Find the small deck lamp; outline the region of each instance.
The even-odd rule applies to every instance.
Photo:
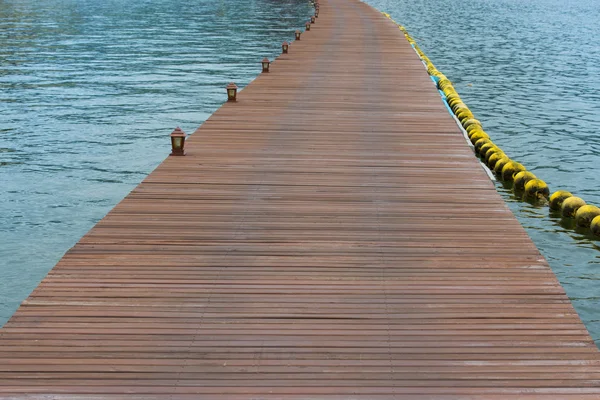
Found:
[[[295,38],[298,42],[299,41],[301,36],[301,32],[298,30],[296,30],[295,33]]]
[[[270,66],[270,62],[268,58],[264,58],[261,63],[262,65],[262,72],[264,73],[268,73],[269,71]]]
[[[230,102],[236,102],[237,100],[237,92],[238,88],[236,84],[232,82],[227,85],[226,90],[227,88],[227,101]]]
[[[285,40],[282,44],[282,52],[283,54],[287,54],[288,52],[289,47],[289,43],[286,41]]]
[[[178,126],[170,135],[171,142],[172,148],[171,156],[184,156],[185,154],[184,150],[186,135]]]

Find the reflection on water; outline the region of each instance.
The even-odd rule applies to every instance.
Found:
[[[567,190],[593,204],[600,205],[600,93],[597,89],[597,78],[600,74],[600,54],[597,45],[600,34],[600,8],[595,0],[577,0],[566,2],[559,0],[466,0],[458,2],[450,0],[366,0],[369,4],[392,15],[394,19],[405,26],[439,70],[452,80],[457,90],[490,135],[507,153],[549,184],[551,190]],[[547,207],[541,208],[518,199],[498,182],[498,189],[554,270],[596,342],[600,343],[600,242],[569,227],[574,222],[550,216]]]
[[[189,133],[202,123],[225,99],[224,86],[232,80],[242,87],[260,72],[260,59],[279,55],[281,41],[293,39],[294,30],[302,27],[311,10],[308,2],[299,0],[219,0],[215,1],[201,0],[0,0],[0,189],[0,325],[4,322],[65,252],[170,152],[169,134],[177,124]]]

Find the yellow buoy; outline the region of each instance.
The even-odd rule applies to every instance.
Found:
[[[490,158],[492,154],[499,153],[504,154],[504,153],[499,147],[495,146],[491,148],[483,155],[484,160],[485,158],[486,163],[488,163],[489,159]]]
[[[453,87],[451,83],[445,83],[447,84],[443,84],[440,88],[441,91],[445,93],[453,92],[456,93],[456,90],[454,90],[454,85]]]
[[[455,97],[457,96],[449,96],[451,97],[447,97],[446,100],[447,101],[450,108],[452,108],[452,106],[462,101],[460,100],[462,99]]]
[[[510,158],[505,155],[499,159],[495,164],[494,169],[494,171],[496,175],[500,175],[502,170],[505,165],[511,161]]]
[[[474,119],[474,117],[472,113],[470,111],[466,110],[460,110],[456,115],[459,120],[463,123],[463,121],[470,119]]]
[[[462,99],[458,98],[455,97],[449,100],[448,99],[448,104],[450,107],[451,108],[462,101],[460,100]]]
[[[497,148],[497,147],[494,143],[490,141],[491,142],[486,143],[483,145],[481,147],[478,151],[479,155],[483,158],[484,158],[486,154],[489,150],[493,148]]]
[[[501,174],[501,179],[508,182],[513,181],[514,177],[517,173],[525,170],[525,167],[521,164],[512,160],[505,165],[503,167],[500,176]]]
[[[494,170],[495,166],[498,161],[507,156],[502,152],[497,152],[493,153],[488,157],[487,164],[490,169]]]
[[[567,191],[559,190],[555,192],[554,192],[550,198],[549,202],[549,206],[551,210],[557,211],[562,209],[562,207],[564,200],[568,198],[573,196],[572,193],[571,193]]]
[[[474,125],[481,127],[481,123],[479,120],[475,119],[467,119],[463,124],[464,129],[466,130],[469,126]]]
[[[465,113],[471,111],[465,106],[457,106],[454,111],[455,115],[457,115],[461,113]]]
[[[451,105],[457,103],[455,102],[460,102],[461,100],[459,96],[456,92],[452,92],[454,93],[448,94],[446,95],[446,99],[450,106]]]
[[[482,146],[486,144],[491,143],[491,140],[488,138],[482,138],[478,140],[477,140],[474,145],[475,152],[479,152]]]
[[[595,217],[600,216],[600,210],[597,206],[591,205],[584,205],[578,209],[575,215],[575,221],[577,226],[586,228],[590,226],[592,221]]]
[[[482,126],[471,125],[467,130],[467,134],[470,139],[474,134],[478,133],[482,133],[486,134],[486,132],[480,127]]]
[[[443,78],[438,81],[438,88],[441,90],[443,90],[444,86],[450,83],[450,82],[447,78]]]
[[[455,95],[458,93],[453,89],[455,88],[449,88],[447,87],[443,92],[447,99],[448,97],[449,96]]]
[[[525,187],[525,184],[529,181],[537,178],[534,174],[528,171],[524,170],[519,172],[514,176],[514,189],[520,191],[524,191]]]
[[[474,144],[479,140],[483,138],[489,139],[489,135],[482,131],[477,131],[479,132],[476,132],[470,136],[471,143]]]
[[[482,130],[483,130],[482,126],[481,125],[474,124],[467,126],[465,129],[467,132],[468,133],[470,134],[475,131]]]
[[[446,95],[457,94],[456,90],[455,89],[452,85],[446,85],[443,90],[443,91],[445,94]]]
[[[461,102],[459,102],[452,106],[452,110],[455,114],[461,110],[468,110],[468,109],[465,103]]]
[[[454,110],[455,114],[456,114],[463,111],[471,112],[467,105],[463,102],[459,103],[460,104],[455,105]]]
[[[600,237],[600,216],[596,216],[592,221],[590,225],[591,232],[595,235]]]
[[[547,199],[549,196],[549,189],[547,185],[543,180],[539,179],[532,179],[525,184],[525,196],[529,199],[537,199],[535,200]]]
[[[562,215],[565,217],[574,217],[578,209],[587,204],[584,200],[578,197],[572,196],[564,200],[561,207]]]

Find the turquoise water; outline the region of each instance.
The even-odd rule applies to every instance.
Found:
[[[301,27],[312,9],[306,1],[108,0],[0,0],[0,295],[0,324],[4,322],[65,252],[169,153],[168,135],[177,124],[190,133],[224,101],[224,85],[233,80],[243,87],[260,71],[259,60],[279,54],[281,41],[292,39],[294,30]],[[592,203],[600,204],[600,111],[600,95],[594,81],[600,74],[600,53],[596,48],[600,8],[590,1],[518,0],[368,0],[371,5],[389,13],[406,26],[439,69],[448,76],[496,142],[555,189],[568,189]],[[595,339],[600,341],[600,243],[561,227],[560,221],[549,217],[546,210],[517,201],[499,185],[499,189],[550,263]]]
[[[600,6],[594,0],[464,0],[459,2],[447,0],[367,0],[370,5],[391,14],[392,18],[405,26],[431,60],[454,84],[458,92],[493,139],[512,158],[521,162],[531,171],[549,184],[551,191],[561,189],[570,191],[591,204],[600,205],[600,95],[597,80],[600,75],[600,52],[597,44],[600,33]],[[600,241],[562,227],[560,219],[549,217],[547,208],[538,208],[518,200],[498,183],[498,188],[519,220],[550,264],[597,344],[600,344]]]
[[[0,0],[0,325],[4,323],[66,251],[167,156],[170,150],[169,134],[177,125],[190,134],[225,100],[225,87],[231,80],[243,87],[260,72],[260,61],[265,57],[271,58],[280,53],[282,41],[293,39],[295,30],[303,26],[312,10],[308,2],[297,0],[177,0]]]

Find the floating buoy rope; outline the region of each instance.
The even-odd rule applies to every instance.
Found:
[[[595,206],[586,204],[584,200],[567,191],[559,190],[550,195],[550,191],[547,184],[542,180],[538,178],[523,165],[509,158],[484,130],[481,123],[462,100],[449,79],[437,69],[431,61],[423,52],[405,28],[392,19],[388,13],[381,13],[397,25],[420,58],[432,80],[436,84],[442,98],[446,104],[449,112],[455,116],[458,124],[462,127],[477,154],[488,168],[493,171],[498,179],[513,185],[513,189],[516,195],[522,195],[523,201],[531,202],[548,205],[552,212],[560,213],[563,218],[575,219],[575,226],[582,228],[588,228],[592,234],[600,237],[600,208]]]

